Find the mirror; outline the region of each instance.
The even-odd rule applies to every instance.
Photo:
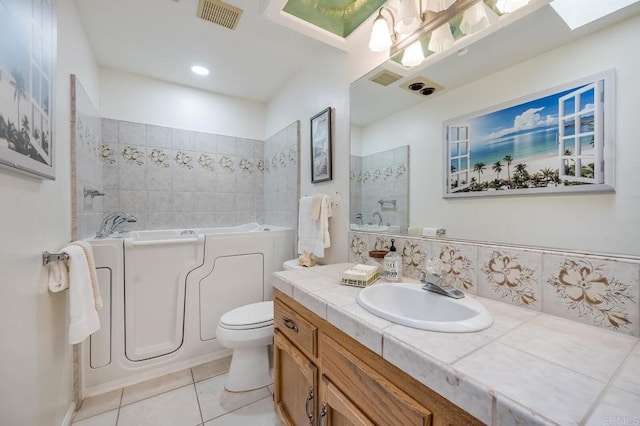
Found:
[[[598,49],[598,46],[628,45],[629,35],[623,35],[633,26],[623,19],[639,14],[640,8],[637,4],[622,13],[605,18],[572,32],[549,5],[536,8],[509,25],[464,44],[455,44],[451,51],[429,56],[420,67],[406,68],[390,59],[351,84],[351,224],[357,224],[357,214],[362,212],[364,224],[380,222],[372,216],[371,207],[363,204],[365,185],[359,178],[367,157],[380,154],[387,157],[395,149],[406,146],[410,152],[407,185],[408,228],[425,227],[446,228],[446,238],[609,253],[635,254],[639,251],[624,230],[637,226],[630,220],[616,226],[609,218],[619,216],[619,206],[631,203],[637,193],[617,185],[615,194],[600,194],[557,196],[543,195],[444,199],[444,140],[443,123],[454,118],[499,105],[597,73],[607,68],[615,68],[617,75],[637,72],[637,65],[626,60],[621,49]],[[432,94],[424,95],[408,89],[414,81],[422,81],[436,88]],[[632,106],[632,100],[617,87],[617,115],[621,110],[621,105]],[[618,160],[615,165],[618,184],[622,175],[630,175],[634,170]],[[629,131],[630,122],[617,122],[614,132]],[[616,138],[617,149],[631,149],[630,141]],[[552,217],[573,218],[570,226],[564,221],[552,221]],[[402,191],[385,197],[401,199]],[[598,63],[588,59],[598,54]],[[408,230],[402,225],[401,234]],[[584,213],[575,217],[576,211]]]

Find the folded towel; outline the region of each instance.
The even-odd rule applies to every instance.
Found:
[[[95,276],[95,269],[89,267],[89,259],[82,245],[75,242],[63,247],[62,252],[68,254],[69,258],[66,262],[69,269],[69,314],[70,318],[69,329],[69,344],[75,344],[84,341],[88,336],[96,331],[100,328],[100,323],[96,308],[97,301],[94,295],[94,288],[92,284],[92,280]]]
[[[96,271],[95,266],[94,256],[92,248],[90,244],[84,241],[75,241],[69,244],[77,245],[81,247],[84,251],[89,271],[93,295],[94,297],[96,310],[102,310],[103,304],[100,293],[98,280]]]
[[[324,257],[324,249],[330,247],[330,239],[328,218],[332,216],[331,200],[327,195],[321,195],[320,214],[317,220],[311,219],[311,211],[315,203],[314,196],[303,197],[300,201],[298,237],[298,254],[310,253],[318,257]]]
[[[49,263],[48,280],[48,287],[51,292],[56,293],[64,290],[69,287],[69,282],[68,269],[66,265],[62,262],[56,261]]]

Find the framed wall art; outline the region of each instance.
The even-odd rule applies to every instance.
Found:
[[[330,107],[313,116],[310,120],[311,135],[311,183],[317,183],[332,180],[332,135],[331,112],[331,107]]]
[[[54,164],[54,120],[53,116],[54,102],[54,74],[56,39],[55,0],[0,0],[0,164],[24,172],[51,179],[55,179]]]
[[[444,198],[494,195],[531,194],[561,192],[614,191],[613,176],[613,69],[505,104],[444,122],[445,147],[444,152]]]

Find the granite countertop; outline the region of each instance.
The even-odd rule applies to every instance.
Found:
[[[371,314],[356,303],[356,296],[360,289],[339,284],[339,273],[354,264],[346,263],[274,273],[273,286],[303,305],[385,359],[487,424],[506,425],[556,424],[561,425],[585,424],[590,425],[640,425],[640,344],[637,338],[480,297],[472,296],[488,308],[494,318],[494,324],[488,329],[473,333],[441,333],[415,329],[396,324]]]

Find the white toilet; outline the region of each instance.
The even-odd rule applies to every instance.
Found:
[[[269,347],[273,342],[273,301],[265,301],[241,306],[226,313],[221,317],[216,330],[216,337],[219,343],[226,348],[233,349],[232,359],[225,389],[232,392],[243,392],[263,387],[272,383],[272,379],[269,366]],[[283,270],[302,269],[296,258],[283,263]]]

